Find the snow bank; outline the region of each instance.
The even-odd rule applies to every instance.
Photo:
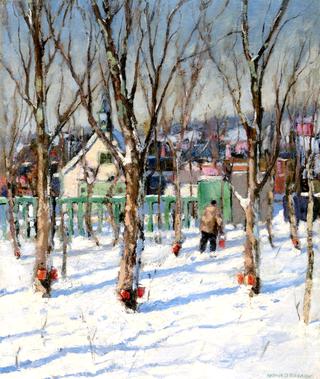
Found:
[[[9,244],[1,240],[0,255],[0,276],[1,280],[0,301],[0,373],[6,378],[67,378],[88,377],[111,378],[250,378],[293,377],[316,378],[320,371],[320,324],[319,319],[320,273],[318,250],[316,251],[315,276],[312,311],[312,323],[307,327],[298,319],[301,314],[306,262],[305,230],[301,227],[303,249],[301,253],[292,248],[289,239],[288,228],[280,211],[274,219],[275,249],[268,247],[266,230],[261,229],[263,294],[250,299],[246,289],[237,285],[234,275],[242,269],[243,229],[226,227],[227,242],[225,250],[218,250],[216,258],[210,258],[208,254],[198,254],[199,230],[185,231],[185,240],[181,254],[176,259],[171,252],[171,234],[163,235],[163,243],[159,245],[148,239],[142,259],[141,282],[146,288],[146,293],[141,302],[138,313],[127,313],[117,300],[114,293],[119,261],[119,248],[112,248],[110,235],[102,236],[100,248],[83,238],[75,238],[69,251],[68,280],[60,280],[53,286],[52,299],[43,299],[30,289],[34,250],[33,243],[23,243],[23,259],[17,262],[12,256]],[[60,272],[62,260],[60,249],[53,254],[53,262]],[[320,244],[317,236],[315,246]]]

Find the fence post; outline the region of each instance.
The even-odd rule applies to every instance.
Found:
[[[72,236],[74,235],[74,224],[73,219],[74,213],[73,208],[73,204],[71,200],[68,201],[67,210],[68,214],[69,230],[69,235]]]
[[[5,197],[1,197],[0,200],[0,207],[1,225],[3,238],[5,239],[7,235],[7,223],[6,214],[7,200]]]
[[[24,228],[23,233],[22,233],[24,237],[27,237],[27,218],[26,220],[27,216],[27,205],[24,201],[22,204],[22,217]]]
[[[188,209],[189,203],[188,198],[184,199],[183,200],[183,208],[184,220],[183,224],[185,228],[188,228],[190,225],[189,214]]]
[[[103,217],[103,206],[101,202],[99,201],[98,205],[97,203],[98,211],[98,225],[97,229],[98,233],[101,233],[102,229]]]
[[[116,203],[113,203],[113,210],[116,224],[119,225],[120,221],[120,204]]]
[[[164,197],[163,196],[164,202],[164,214],[165,226],[165,230],[170,230],[170,202],[168,198]]]
[[[84,224],[83,225],[84,219],[83,202],[81,198],[78,204],[77,214],[78,230],[80,235],[83,236],[85,235]]]
[[[153,221],[153,205],[151,201],[149,200],[147,200],[148,208],[148,214],[147,231],[149,232],[153,232],[154,228]]]

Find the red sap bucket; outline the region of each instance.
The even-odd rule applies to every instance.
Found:
[[[225,239],[219,239],[219,247],[221,248],[225,248]]]
[[[243,273],[238,273],[236,276],[237,281],[239,285],[242,285],[244,282],[244,277]]]
[[[292,242],[295,248],[298,248],[299,246],[299,240],[296,238],[292,238]]]
[[[246,277],[246,284],[249,285],[254,286],[256,282],[255,276],[251,274],[248,274]]]
[[[130,300],[131,295],[129,291],[125,290],[120,290],[120,294],[119,292],[121,300]]]
[[[176,257],[178,255],[181,248],[181,245],[179,243],[175,243],[172,247],[172,251],[174,255],[175,253]]]
[[[58,270],[56,268],[52,267],[50,273],[49,272],[50,276],[50,278],[53,282],[54,281],[58,280]]]
[[[145,287],[138,287],[137,292],[137,296],[140,298],[144,296],[145,291]]]
[[[37,272],[37,278],[40,280],[45,280],[47,275],[47,270],[44,268],[39,268]]]

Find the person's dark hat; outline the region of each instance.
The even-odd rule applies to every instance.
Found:
[[[211,202],[211,205],[216,205],[217,203],[217,201],[215,200],[211,200],[210,204]]]

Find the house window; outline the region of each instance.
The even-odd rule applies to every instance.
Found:
[[[109,153],[100,153],[99,159],[99,163],[100,165],[104,164],[108,164],[112,163],[112,155]]]

